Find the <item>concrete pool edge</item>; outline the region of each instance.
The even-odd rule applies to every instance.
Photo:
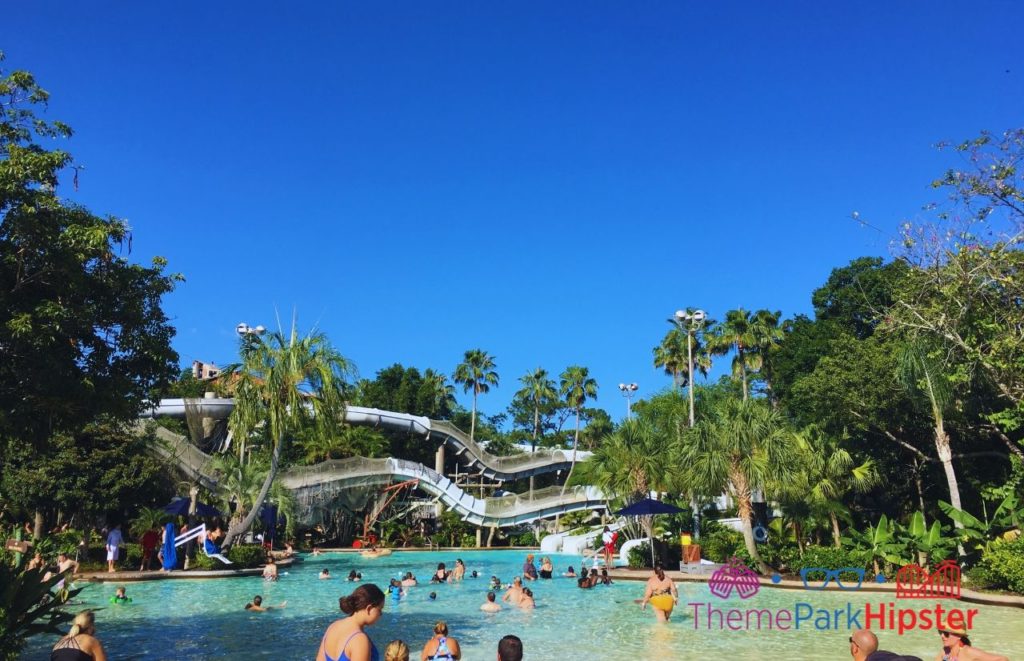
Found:
[[[760,586],[786,590],[797,590],[808,593],[829,592],[836,593],[847,592],[883,594],[887,593],[894,594],[896,590],[895,583],[879,584],[875,583],[865,584],[855,591],[841,589],[831,585],[821,590],[809,590],[799,580],[784,579],[775,584],[770,578],[759,577]],[[989,593],[963,588],[959,600],[964,602],[1024,609],[1024,596]],[[645,582],[651,575],[651,569],[636,570],[621,568],[609,570],[609,576],[614,580]],[[665,571],[666,576],[674,581],[690,583],[706,583],[711,575],[697,575],[674,571]]]

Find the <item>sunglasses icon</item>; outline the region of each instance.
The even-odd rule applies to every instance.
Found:
[[[865,569],[851,567],[832,569],[811,567],[800,569],[800,575],[806,589],[822,590],[833,580],[841,590],[856,590],[860,588],[865,574]],[[851,579],[856,578],[856,583]]]

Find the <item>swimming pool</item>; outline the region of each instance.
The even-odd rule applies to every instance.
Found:
[[[838,629],[817,630],[809,619],[800,630],[729,629],[723,615],[723,629],[709,629],[704,606],[695,627],[692,603],[711,604],[718,609],[762,610],[775,614],[805,602],[810,608],[840,610],[895,602],[891,595],[848,593],[815,593],[763,588],[751,599],[713,597],[705,584],[680,584],[680,605],[669,624],[658,625],[650,611],[641,612],[633,600],[642,596],[643,583],[627,582],[580,591],[571,578],[532,582],[538,609],[527,613],[511,607],[493,615],[480,612],[492,573],[507,582],[521,570],[523,551],[462,551],[458,552],[399,552],[378,560],[364,560],[356,554],[334,553],[311,557],[287,570],[276,584],[257,578],[156,581],[125,584],[134,603],[119,607],[106,603],[117,587],[113,584],[91,584],[79,595],[84,607],[97,607],[97,629],[110,659],[238,659],[242,658],[313,659],[326,626],[341,615],[337,599],[358,585],[343,580],[351,568],[362,572],[364,580],[385,588],[389,579],[410,570],[422,581],[429,578],[439,561],[452,567],[457,556],[482,576],[456,584],[432,585],[424,581],[397,604],[388,599],[382,619],[368,631],[379,648],[397,637],[408,642],[416,660],[437,619],[444,619],[462,647],[464,660],[493,660],[498,640],[509,632],[523,639],[527,660],[676,659],[694,655],[711,659],[849,659],[845,614]],[[944,606],[979,609],[971,639],[980,648],[1024,660],[1024,610],[944,601]],[[939,649],[936,632],[913,630],[901,636],[889,631],[879,632],[883,648],[931,659]],[[247,613],[242,606],[260,593],[266,605],[288,600],[285,610],[266,613]],[[55,638],[34,639],[22,658],[47,659]],[[579,570],[580,557],[552,555],[558,575],[571,563]],[[896,607],[925,608],[924,600],[901,600]],[[326,567],[335,578],[319,581],[318,572]],[[437,601],[427,599],[431,591],[437,592]],[[758,615],[747,617],[755,625]]]

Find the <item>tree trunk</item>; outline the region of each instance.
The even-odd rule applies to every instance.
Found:
[[[923,496],[923,492],[921,476],[921,468],[920,461],[916,456],[913,458],[914,464],[914,479],[918,502],[919,510],[922,516],[922,519],[927,526],[927,519],[925,511],[925,504]]]
[[[37,542],[44,537],[44,533],[45,519],[42,510],[36,509],[34,513],[33,542]]]
[[[221,549],[225,550],[231,546],[236,538],[245,533],[251,526],[258,515],[259,511],[267,496],[277,473],[284,439],[279,439],[273,449],[270,469],[251,510],[237,526],[232,524],[225,536]]]
[[[951,505],[958,510],[962,510],[960,495],[956,474],[952,462],[952,455],[948,436],[940,419],[935,428],[935,442],[938,456],[944,469],[949,491]],[[965,553],[962,543],[957,544],[958,554],[962,557]],[[954,528],[959,529],[964,528],[961,523],[954,521]]]
[[[577,455],[577,450],[579,435],[580,414],[580,410],[577,406],[576,411],[576,424],[570,470],[563,484],[561,494],[563,497],[572,474],[575,466]]]
[[[474,386],[474,392],[472,409],[471,418],[471,427],[470,440],[474,442],[475,436],[475,423],[477,400],[477,394],[475,384]]]
[[[742,345],[738,345],[738,356],[740,361],[742,385],[743,402],[747,402],[748,398],[747,372],[745,363],[745,359]]]
[[[829,515],[831,522],[834,548],[840,548],[841,546],[840,531],[838,519],[834,512],[830,512]]]
[[[804,554],[803,532],[801,522],[800,524],[799,520],[794,520],[794,531],[796,538],[798,549],[798,555],[802,558]]]
[[[732,484],[742,526],[742,532],[746,548],[748,552],[755,562],[760,573],[768,574],[771,570],[761,557],[757,549],[753,533],[753,513],[751,491],[744,476],[733,470]]]

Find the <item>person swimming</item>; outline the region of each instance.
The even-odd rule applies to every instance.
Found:
[[[350,571],[347,580],[351,582],[360,581],[362,577],[360,572],[355,571],[354,569]]]
[[[132,598],[126,596],[126,587],[118,587],[114,596],[109,599],[109,603],[114,604],[126,604],[132,602]]]
[[[319,579],[331,579],[332,577],[330,573],[328,568],[324,568],[320,573],[319,575]]]
[[[401,583],[398,579],[391,579],[388,588],[388,593],[394,601],[398,602],[405,593]]]
[[[386,596],[376,585],[369,583],[357,587],[352,594],[339,599],[339,606],[347,617],[334,621],[327,629],[321,641],[316,657],[316,661],[379,661],[380,654],[364,629],[375,624],[380,618],[384,607]]]

